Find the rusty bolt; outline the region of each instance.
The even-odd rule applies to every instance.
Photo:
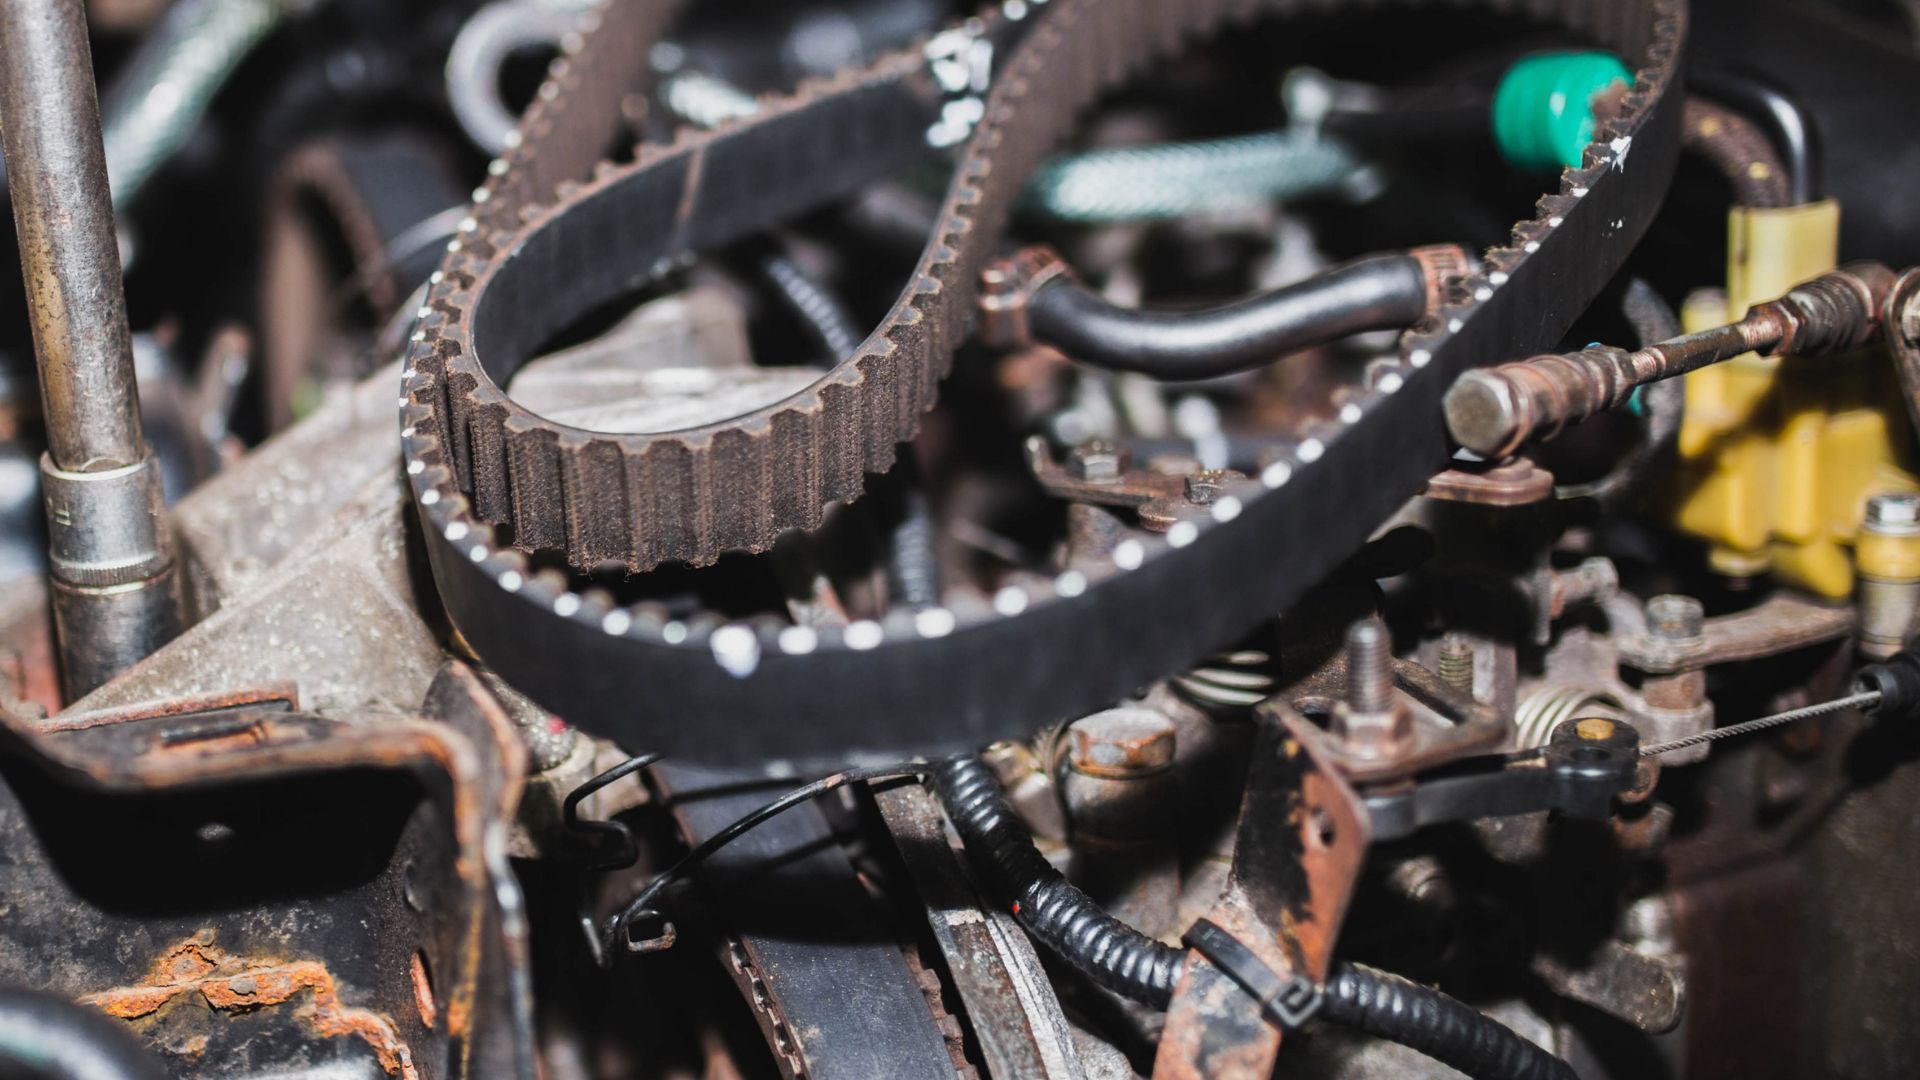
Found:
[[[1185,497],[1189,503],[1199,506],[1210,506],[1221,493],[1228,478],[1227,470],[1206,470],[1188,475],[1185,479]]]
[[[1455,632],[1448,632],[1441,639],[1438,655],[1437,673],[1443,682],[1451,688],[1464,694],[1471,694],[1473,685],[1475,656],[1474,648],[1465,635]]]
[[[1129,779],[1155,774],[1172,766],[1176,744],[1175,728],[1171,720],[1157,710],[1135,707],[1123,707],[1097,713],[1077,721],[1069,728],[1069,764],[1074,771],[1089,776],[1113,779]]]
[[[1657,640],[1668,642],[1685,642],[1699,639],[1703,635],[1704,609],[1700,601],[1692,597],[1675,594],[1665,594],[1654,597],[1647,602],[1646,613],[1649,634]]]
[[[1126,457],[1123,451],[1105,440],[1092,440],[1073,449],[1068,460],[1069,471],[1076,478],[1087,482],[1108,483],[1118,480],[1126,467]]]

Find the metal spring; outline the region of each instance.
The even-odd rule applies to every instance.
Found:
[[[1620,704],[1610,693],[1579,686],[1551,686],[1537,691],[1527,697],[1515,709],[1513,739],[1515,749],[1522,750],[1537,748],[1546,745],[1554,730],[1564,722],[1589,716],[1603,716],[1610,719],[1623,719],[1624,713]]]
[[[1210,656],[1203,665],[1172,679],[1172,686],[1182,697],[1198,705],[1226,709],[1244,709],[1260,705],[1272,692],[1275,679],[1265,670],[1272,661],[1268,653],[1256,650],[1241,650]]]

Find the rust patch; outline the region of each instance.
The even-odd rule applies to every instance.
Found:
[[[434,1026],[438,1012],[433,993],[433,988],[423,952],[416,951],[411,959],[410,974],[417,1007],[424,1026],[430,1029]]]
[[[177,999],[197,996],[216,1011],[239,1011],[284,1005],[306,990],[309,1002],[301,1008],[299,1016],[322,1037],[355,1036],[369,1043],[386,1073],[408,1080],[420,1080],[409,1050],[388,1019],[374,1011],[342,1004],[332,974],[318,961],[285,962],[233,956],[213,944],[213,931],[203,929],[160,955],[141,984],[88,994],[79,1000],[121,1019],[132,1020],[150,1016]]]

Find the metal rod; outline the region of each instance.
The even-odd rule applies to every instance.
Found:
[[[1650,757],[1723,738],[1743,735],[1799,720],[1818,716],[1851,708],[1871,708],[1879,703],[1882,696],[1879,691],[1867,691],[1845,697],[1695,734],[1667,742],[1644,747],[1639,752],[1641,757]]]
[[[41,381],[49,450],[56,466],[78,472],[132,465],[145,457],[131,346],[88,40],[80,0],[7,0],[0,30],[0,144],[6,159]]]
[[[1456,443],[1492,461],[1509,456],[1530,442],[1554,438],[1564,427],[1625,403],[1636,388],[1749,353],[1823,355],[1859,348],[1878,334],[1880,316],[1893,283],[1892,271],[1877,264],[1856,262],[1802,283],[1778,298],[1754,305],[1741,320],[1632,351],[1597,346],[1566,354],[1551,354],[1462,374],[1444,400],[1445,421]]]
[[[48,450],[40,462],[48,518],[50,583],[67,699],[79,698],[168,641],[180,628],[177,576],[157,465],[143,437],[131,343],[87,33],[80,0],[9,0],[0,7],[0,148],[6,160],[41,386]]]

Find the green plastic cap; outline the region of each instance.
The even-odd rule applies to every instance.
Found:
[[[1514,166],[1524,168],[1578,167],[1596,126],[1592,106],[1593,96],[1617,83],[1632,84],[1632,72],[1615,56],[1602,52],[1540,54],[1516,62],[1503,77],[1495,96],[1492,116],[1494,135],[1500,152]]]

